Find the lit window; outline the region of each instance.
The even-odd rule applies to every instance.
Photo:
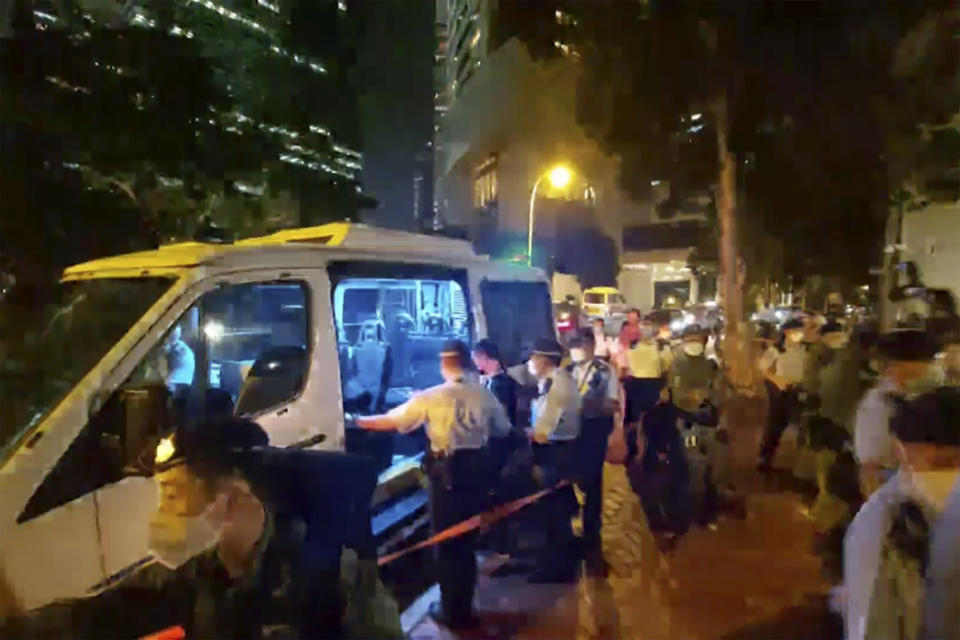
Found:
[[[497,177],[497,160],[496,156],[490,156],[479,166],[475,172],[474,187],[474,207],[480,209],[484,208],[497,199],[498,188]]]

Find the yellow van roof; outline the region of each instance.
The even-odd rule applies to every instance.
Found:
[[[296,246],[303,248],[313,247],[321,249],[337,248],[370,251],[387,251],[405,254],[424,254],[436,257],[461,259],[477,257],[468,241],[371,227],[366,225],[341,222],[306,228],[284,230],[269,235],[244,239],[231,244],[212,244],[189,242],[167,245],[154,250],[144,251],[97,259],[69,267],[63,273],[64,280],[78,279],[105,272],[131,275],[148,274],[152,275],[206,263],[220,256],[232,254],[254,253],[263,247]]]
[[[619,293],[618,289],[614,287],[592,287],[585,290],[584,293]]]

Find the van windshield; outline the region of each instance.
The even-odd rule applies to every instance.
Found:
[[[588,304],[604,304],[604,295],[600,293],[588,293],[584,295],[584,302]]]
[[[4,460],[22,436],[45,416],[107,352],[173,283],[169,278],[126,278],[122,279],[97,279],[64,283],[50,290],[23,295],[12,295],[0,301],[0,463]]]

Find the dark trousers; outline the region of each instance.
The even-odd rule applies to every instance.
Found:
[[[608,440],[614,426],[612,416],[582,419],[582,431],[578,446],[581,465],[578,483],[585,496],[583,512],[583,535],[585,543],[589,546],[599,546],[602,520],[603,484],[603,465],[605,460]]]
[[[429,510],[433,532],[437,533],[477,514],[481,509],[484,497],[485,463],[484,451],[459,451],[445,460],[433,460],[428,464],[429,486]],[[474,553],[476,541],[473,532],[440,543],[436,548],[437,575],[441,593],[441,603],[444,613],[453,620],[464,619],[470,615],[477,576],[476,559]]]
[[[770,381],[765,381],[769,401],[767,421],[759,455],[761,463],[771,465],[783,433],[787,427],[791,418],[795,415],[799,407],[798,394],[796,390],[789,390],[783,391]]]
[[[537,564],[541,570],[558,575],[566,575],[575,571],[577,558],[574,536],[571,526],[571,520],[577,509],[576,495],[569,484],[541,498],[539,512],[540,531],[546,536],[546,543],[539,553]],[[534,463],[541,488],[552,487],[562,479],[574,480],[577,473],[576,449],[577,441],[560,443],[540,444],[534,445]]]
[[[634,459],[638,452],[636,438],[639,423],[644,413],[656,405],[664,382],[663,378],[637,378],[629,376],[623,380],[625,399],[625,415],[624,420],[628,451],[628,460]]]

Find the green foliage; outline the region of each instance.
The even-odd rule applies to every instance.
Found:
[[[584,72],[578,115],[583,125],[623,159],[621,182],[637,198],[649,198],[650,180],[670,180],[672,202],[716,184],[718,162],[709,101],[722,87],[729,100],[730,147],[737,160],[739,246],[748,264],[748,280],[756,283],[791,275],[798,280],[813,274],[835,275],[850,283],[866,281],[868,267],[878,259],[889,169],[903,162],[914,167],[912,140],[921,138],[918,123],[943,123],[924,114],[955,114],[960,87],[943,79],[956,76],[957,41],[943,15],[910,45],[902,82],[890,74],[895,44],[931,10],[947,12],[940,4],[815,2],[778,3],[638,2],[594,2],[595,10],[585,14]],[[937,147],[943,159],[956,150],[948,141]],[[701,113],[703,128],[693,131],[693,113]],[[892,132],[906,130],[908,141],[900,144]]]
[[[275,51],[269,37],[193,5],[165,0],[145,0],[139,4],[153,17],[149,25],[133,26],[128,17],[98,15],[95,23],[83,18],[84,3],[59,2],[56,23],[45,29],[34,28],[32,1],[16,2],[13,36],[0,42],[0,123],[3,139],[2,198],[0,256],[24,279],[47,278],[70,262],[190,237],[202,215],[211,215],[216,223],[234,226],[242,236],[282,227],[351,217],[360,203],[352,181],[279,160],[294,144],[306,162],[331,164],[332,140],[319,129],[331,108],[324,103],[338,92],[326,76]],[[304,41],[289,25],[281,28],[281,39]],[[316,3],[292,2],[293,9]]]

